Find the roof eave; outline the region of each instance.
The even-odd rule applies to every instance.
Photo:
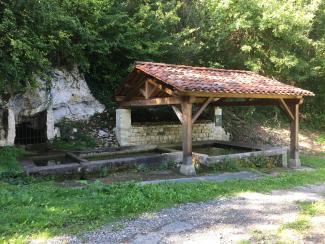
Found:
[[[272,94],[252,93],[230,93],[212,92],[208,92],[188,91],[179,91],[175,93],[180,96],[187,96],[206,97],[227,98],[257,98],[264,99],[262,98],[269,99],[281,99],[279,98],[286,99],[301,99],[304,97],[301,95],[296,95],[276,94]]]

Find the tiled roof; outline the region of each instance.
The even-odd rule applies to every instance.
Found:
[[[200,67],[195,67],[180,65],[146,62],[137,62],[134,68],[161,81],[179,91],[184,92],[222,93],[243,94],[271,94],[295,96],[314,96],[312,92],[288,85],[282,83],[274,79],[265,77],[250,71],[234,70],[219,69]]]

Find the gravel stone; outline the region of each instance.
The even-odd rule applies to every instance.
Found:
[[[325,189],[325,182],[324,184],[299,187],[289,190],[278,190],[263,194],[262,193],[246,192],[230,198],[220,198],[207,202],[182,204],[172,208],[164,209],[155,213],[145,213],[138,217],[131,219],[127,219],[104,226],[100,229],[82,234],[78,236],[63,236],[54,238],[48,241],[48,243],[60,243],[64,242],[73,243],[142,243],[227,243],[237,243],[243,240],[250,240],[253,230],[259,230],[266,233],[270,231],[276,231],[280,225],[289,222],[296,220],[299,210],[297,205],[297,201],[312,201],[324,199]],[[317,235],[322,237],[324,236],[316,232],[313,236],[308,236],[308,240],[317,240]]]

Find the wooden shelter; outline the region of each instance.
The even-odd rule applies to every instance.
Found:
[[[195,170],[192,164],[192,126],[207,106],[277,106],[286,114],[291,124],[290,129],[291,133],[290,154],[290,160],[289,165],[293,167],[300,167],[298,148],[299,106],[302,104],[304,96],[315,96],[312,92],[308,91],[292,86],[284,84],[274,79],[268,78],[249,71],[219,69],[146,62],[136,62],[133,71],[130,73],[117,92],[115,98],[120,107],[127,108],[141,106],[150,106],[167,105],[171,106],[182,124],[183,163],[181,167],[181,172],[186,175],[195,174]],[[193,115],[192,104],[197,104],[199,108]],[[230,102],[228,98],[232,98]]]

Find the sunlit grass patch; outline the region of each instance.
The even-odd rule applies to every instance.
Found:
[[[325,215],[325,200],[318,200],[320,201],[310,202],[300,202],[299,205],[301,209],[301,212],[306,215],[314,216],[319,215]]]
[[[9,146],[4,146],[6,147],[0,147],[0,178],[1,176],[1,175],[11,173],[18,173],[22,172],[22,169],[18,161],[17,162],[17,157],[18,157],[24,154],[24,150],[23,149]]]
[[[297,219],[297,220],[284,224],[282,228],[285,229],[290,229],[294,230],[298,232],[304,232],[308,231],[311,227],[311,224],[310,219],[304,216],[302,216]]]
[[[320,144],[325,144],[325,133],[323,133],[319,135],[318,136],[316,139],[316,142]]]
[[[39,233],[45,233],[41,238],[45,238],[68,233],[75,233],[96,228],[105,223],[124,217],[135,216],[142,213],[155,211],[181,203],[205,201],[223,196],[230,196],[242,192],[266,192],[276,189],[287,189],[295,186],[311,184],[325,181],[325,159],[320,157],[312,157],[306,156],[302,158],[303,163],[307,163],[317,170],[311,171],[288,171],[281,173],[277,176],[270,176],[255,180],[234,180],[223,182],[209,182],[174,184],[166,184],[141,186],[134,184],[116,184],[106,185],[100,182],[86,183],[84,188],[72,188],[62,187],[53,181],[43,180],[28,180],[0,181],[0,207],[1,211],[0,220],[0,241],[28,240]],[[306,226],[306,222],[298,222],[302,226]],[[317,209],[323,209],[317,205]],[[295,223],[291,226],[295,229]]]

